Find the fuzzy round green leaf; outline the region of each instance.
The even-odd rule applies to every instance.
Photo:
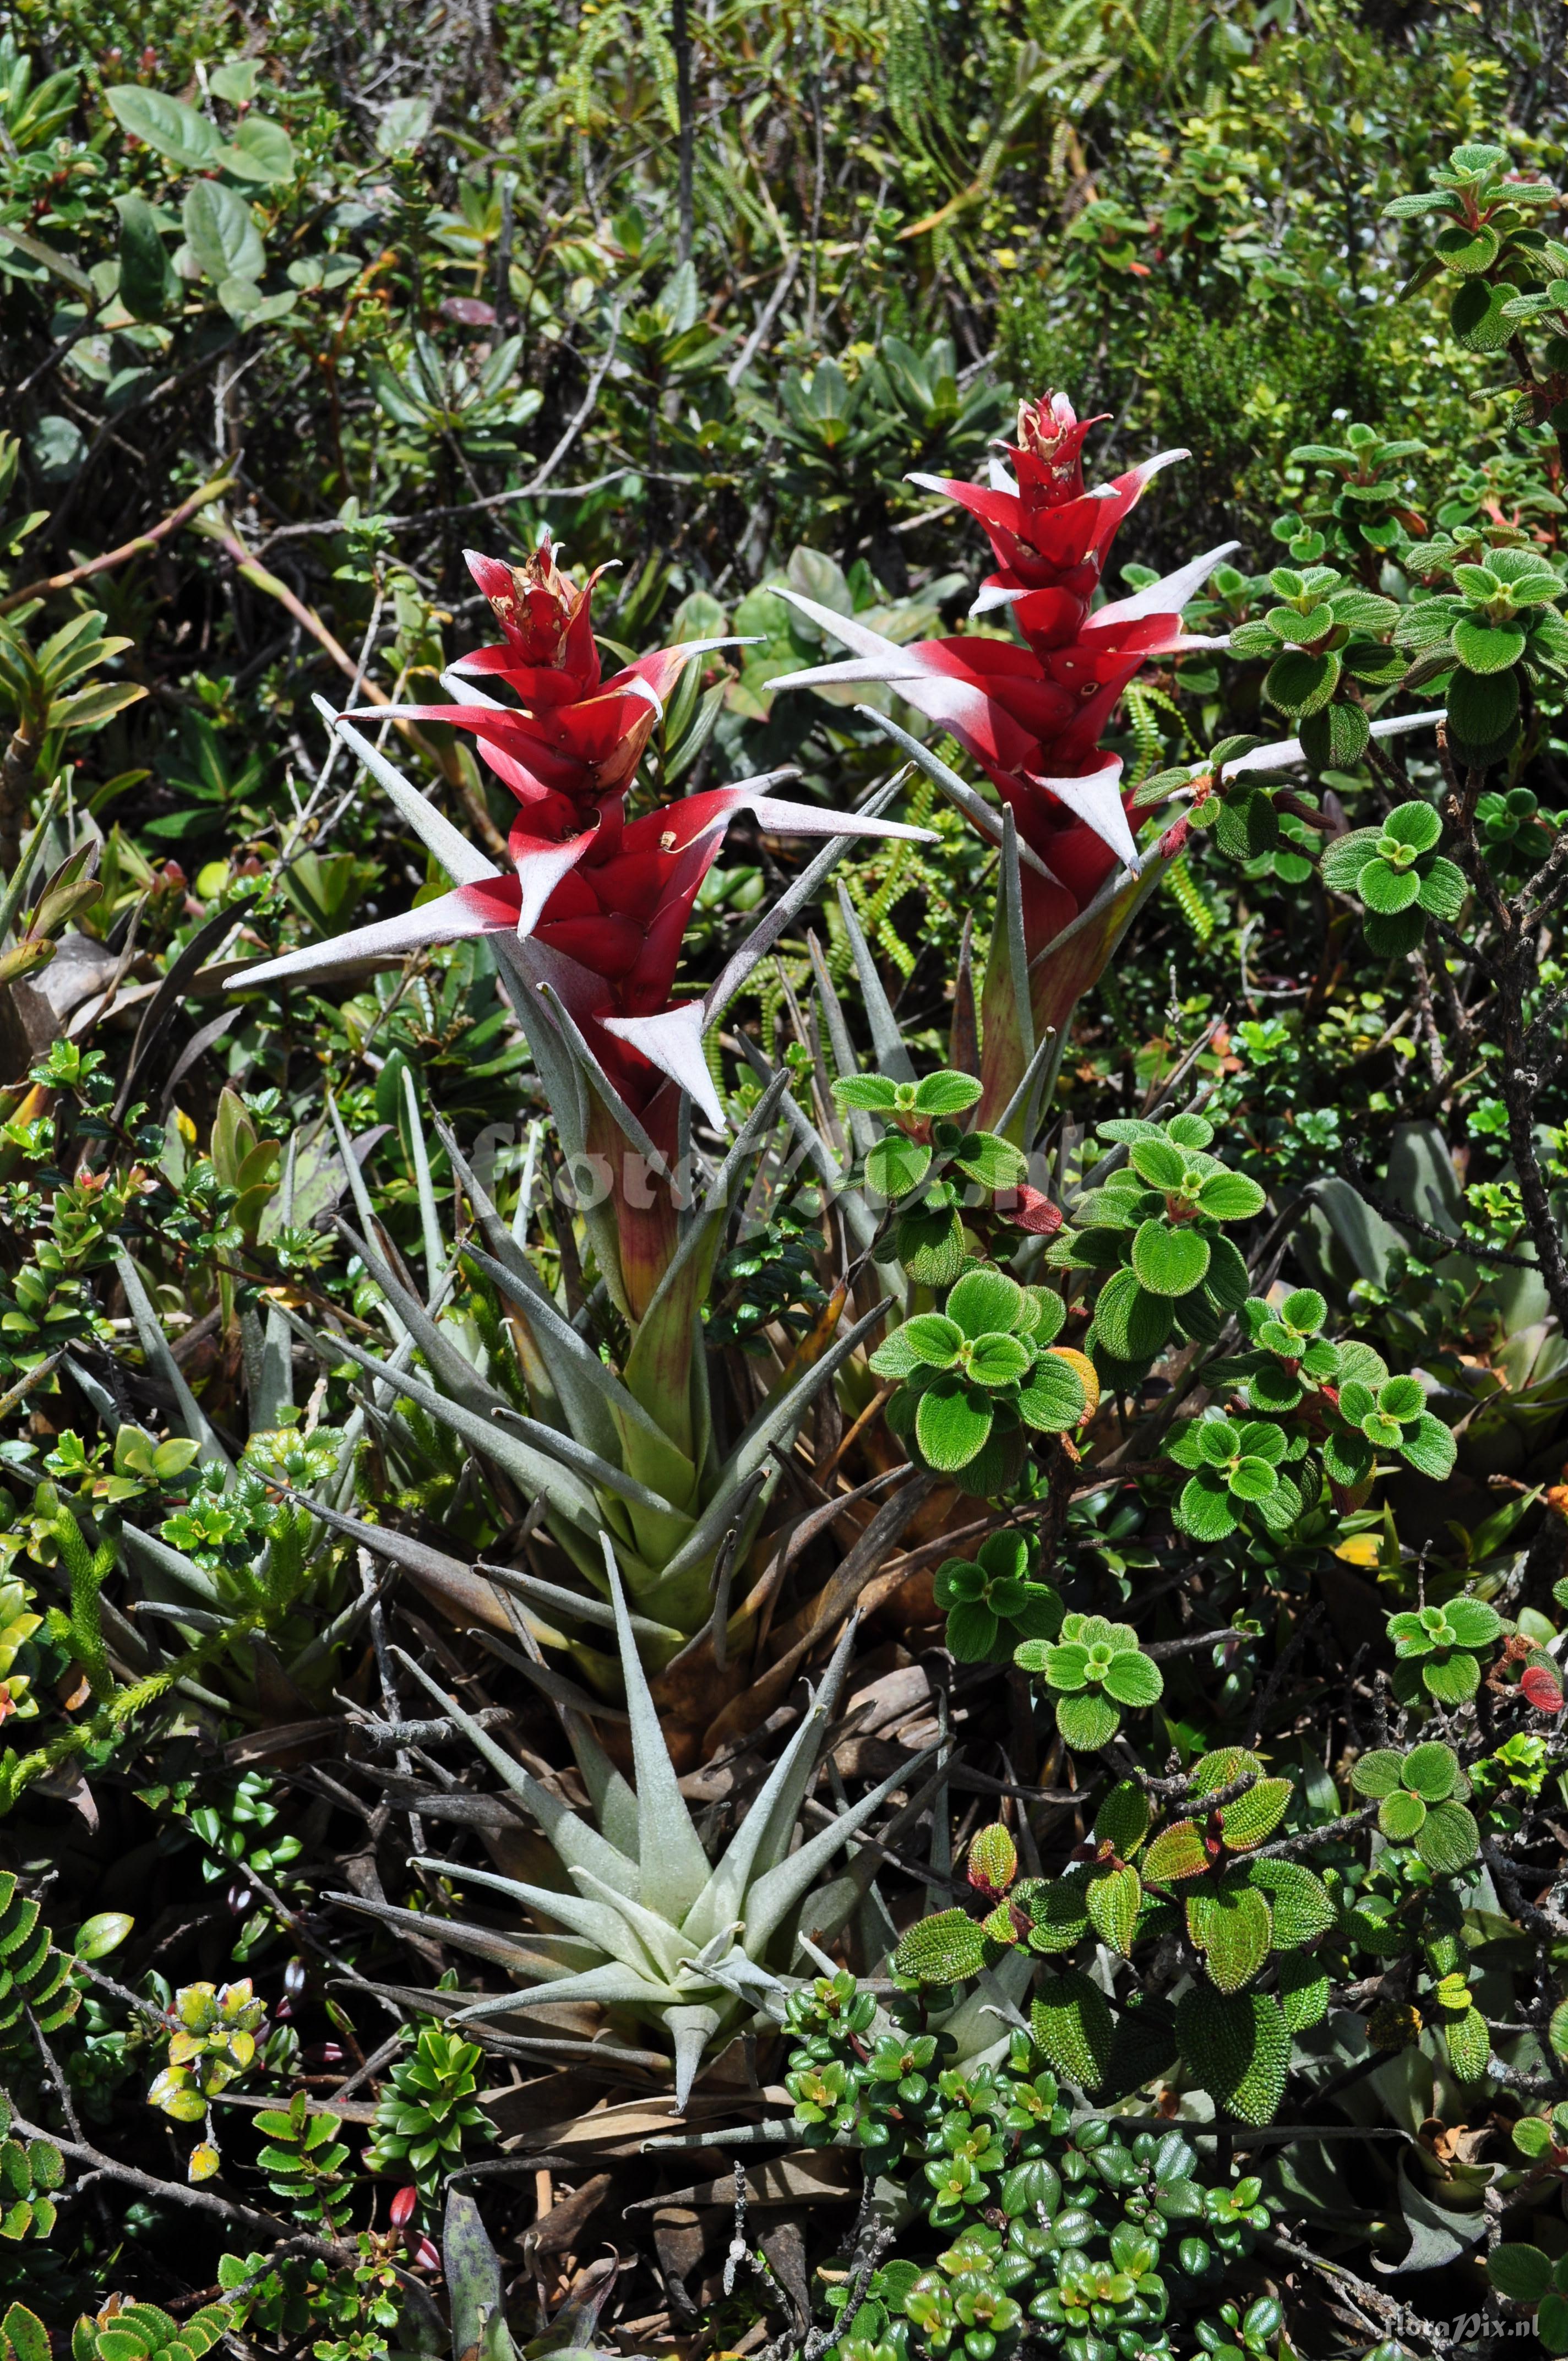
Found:
[[[1239,1455],[1241,1447],[1241,1430],[1225,1417],[1210,1413],[1197,1421],[1191,1435],[1192,1446],[1201,1461],[1211,1468],[1228,1466]]]
[[[1429,803],[1412,798],[1394,807],[1384,820],[1381,834],[1419,855],[1432,851],[1441,840],[1442,823],[1439,815]]]
[[[1301,719],[1297,733],[1306,760],[1318,771],[1350,768],[1361,760],[1370,739],[1370,724],[1366,711],[1359,703],[1337,698],[1322,709]],[[1344,651],[1343,661],[1354,678],[1366,680],[1369,671],[1378,676],[1391,663],[1396,678],[1405,662],[1392,652],[1369,649],[1364,644]]]
[[[1500,1636],[1503,1629],[1501,1617],[1487,1602],[1467,1596],[1458,1596],[1447,1601],[1442,1611],[1460,1645],[1466,1648],[1486,1647]]]
[[[1156,1217],[1144,1222],[1135,1235],[1132,1251],[1132,1268],[1141,1287],[1155,1295],[1170,1298],[1184,1296],[1201,1282],[1211,1259],[1209,1242],[1196,1228],[1177,1228]]]
[[[1440,1741],[1427,1741],[1416,1746],[1405,1758],[1401,1771],[1402,1784],[1429,1804],[1440,1803],[1453,1795],[1459,1774],[1458,1760],[1451,1748]]]
[[[933,1153],[928,1146],[909,1139],[901,1133],[889,1131],[868,1151],[865,1160],[865,1178],[871,1190],[892,1202],[912,1192],[925,1178],[930,1167]]]
[[[1420,908],[1428,914],[1451,924],[1456,921],[1463,912],[1468,890],[1464,873],[1453,862],[1440,856],[1420,882],[1419,899]]]
[[[1364,921],[1363,933],[1367,950],[1378,959],[1390,960],[1404,956],[1420,946],[1424,933],[1425,922],[1419,903],[1409,908],[1392,914],[1381,915],[1368,911]]]
[[[1164,1126],[1166,1137],[1179,1148],[1202,1151],[1211,1148],[1214,1135],[1214,1127],[1209,1118],[1195,1111],[1184,1111],[1169,1118]],[[1221,747],[1215,750],[1215,760],[1226,759]]]
[[[1234,1242],[1222,1233],[1215,1232],[1209,1235],[1211,1260],[1203,1283],[1203,1291],[1225,1312],[1236,1312],[1246,1299],[1250,1284],[1245,1260]]]
[[[972,1339],[1014,1330],[1023,1310],[1024,1293],[1017,1282],[998,1269],[984,1268],[967,1272],[950,1290],[946,1307],[947,1318],[957,1323],[965,1337]]]
[[[1459,1705],[1475,1696],[1480,1685],[1480,1668],[1475,1657],[1465,1653],[1456,1652],[1445,1659],[1428,1656],[1420,1664],[1421,1682],[1429,1694],[1443,1705]]]
[[[957,1365],[965,1339],[956,1322],[939,1313],[919,1313],[907,1320],[895,1334],[906,1352],[920,1363],[941,1370]]]
[[[916,1087],[914,1103],[915,1112],[923,1116],[955,1116],[977,1103],[982,1093],[982,1085],[977,1078],[961,1072],[946,1070],[924,1077]]]
[[[1453,648],[1461,664],[1472,674],[1494,675],[1516,664],[1525,652],[1526,632],[1515,623],[1487,623],[1463,617],[1453,624],[1452,638]]]
[[[1327,1303],[1323,1296],[1315,1290],[1300,1289],[1289,1293],[1279,1307],[1281,1319],[1300,1336],[1311,1334],[1321,1329],[1327,1316]]]
[[[1129,1152],[1129,1160],[1134,1170],[1151,1186],[1168,1192],[1180,1190],[1187,1170],[1187,1160],[1179,1148],[1167,1139],[1158,1137],[1135,1142]]]
[[[1304,650],[1289,650],[1275,661],[1265,679],[1264,695],[1270,702],[1292,719],[1302,719],[1328,706],[1339,683],[1342,669],[1340,656],[1328,650],[1315,654]]]
[[[1015,1326],[1015,1333],[1027,1335],[1037,1348],[1048,1347],[1059,1334],[1065,1321],[1066,1308],[1061,1296],[1048,1287],[1030,1286],[1024,1289],[1024,1307]]]
[[[1396,870],[1380,857],[1376,856],[1362,869],[1356,889],[1368,910],[1380,915],[1393,915],[1414,905],[1419,897],[1420,882],[1413,870]]]
[[[1423,1410],[1417,1422],[1414,1433],[1403,1434],[1398,1446],[1403,1455],[1420,1474],[1437,1481],[1445,1481],[1452,1473],[1456,1461],[1457,1446],[1453,1432],[1431,1413]]]
[[[997,1334],[978,1338],[972,1348],[968,1370],[974,1382],[991,1389],[998,1389],[1014,1384],[1027,1372],[1031,1365],[1031,1356],[1027,1348],[1020,1340],[1009,1334]]]
[[[1528,2304],[1540,2302],[1552,2286],[1552,2265],[1547,2254],[1532,2245],[1505,2242],[1494,2247],[1486,2261],[1487,2277],[1496,2291],[1508,2300]]]
[[[1424,1808],[1424,1822],[1414,1836],[1417,1853],[1429,1868],[1444,1874],[1457,1872],[1475,1859],[1479,1848],[1479,1834],[1475,1819],[1466,1806],[1450,1799]],[[1382,1808],[1386,1809],[1397,1800],[1391,1796]]]
[[[1447,708],[1452,726],[1462,741],[1470,746],[1492,745],[1505,737],[1518,718],[1519,702],[1517,676],[1512,671],[1483,675],[1464,669],[1453,676],[1447,694]]]
[[[878,1074],[848,1076],[836,1081],[832,1086],[832,1096],[842,1107],[864,1111],[888,1112],[896,1107],[898,1101],[897,1085],[891,1078]]]
[[[1266,1201],[1265,1191],[1255,1181],[1244,1174],[1223,1170],[1209,1174],[1201,1186],[1198,1202],[1201,1213],[1212,1220],[1229,1223],[1250,1219],[1261,1210]]]
[[[1168,1341],[1174,1319],[1168,1300],[1143,1288],[1133,1269],[1113,1271],[1102,1285],[1094,1305],[1093,1333],[1108,1352],[1120,1362],[1137,1363],[1152,1359]]]
[[[1019,1149],[1010,1141],[991,1134],[969,1134],[954,1152],[954,1161],[958,1169],[980,1186],[994,1191],[1016,1187],[1027,1178],[1027,1161]]]
[[[1228,1484],[1210,1472],[1192,1475],[1180,1494],[1176,1511],[1176,1521],[1183,1531],[1201,1543],[1212,1543],[1223,1539],[1237,1529],[1238,1519],[1232,1502]]]
[[[1387,1795],[1381,1803],[1377,1817],[1377,1824],[1383,1835],[1393,1842],[1406,1842],[1415,1837],[1421,1828],[1427,1817],[1427,1806],[1420,1797],[1401,1787]]]
[[[956,1210],[946,1207],[918,1206],[900,1215],[894,1237],[894,1250],[909,1278],[918,1285],[944,1287],[959,1276],[967,1256],[961,1218]]]
[[[1247,1501],[1261,1501],[1277,1488],[1278,1478],[1275,1468],[1262,1457],[1249,1456],[1239,1460],[1228,1477],[1228,1488],[1233,1496]]]
[[[1361,871],[1374,855],[1380,830],[1373,827],[1352,831],[1331,843],[1321,856],[1320,873],[1325,884],[1335,892],[1350,894],[1355,891]]]
[[[1395,1376],[1378,1389],[1376,1398],[1378,1412],[1398,1422],[1408,1423],[1418,1419],[1425,1407],[1425,1396],[1418,1379],[1409,1376]]]
[[[916,1411],[916,1433],[921,1451],[929,1466],[939,1472],[955,1472],[975,1458],[990,1436],[993,1419],[992,1405],[983,1389],[945,1375],[921,1394]]]
[[[1104,1690],[1120,1704],[1130,1708],[1145,1708],[1154,1704],[1164,1692],[1163,1676],[1157,1664],[1139,1651],[1124,1650],[1114,1654],[1103,1678]]]
[[[1003,1647],[1001,1659],[995,1654],[1001,1641],[1001,1624],[991,1608],[979,1601],[959,1601],[948,1608],[944,1639],[948,1652],[959,1663],[979,1663],[1005,1659],[1006,1648]]]
[[[1026,1383],[1021,1386],[1016,1400],[1017,1412],[1028,1426],[1044,1433],[1065,1433],[1079,1423],[1085,1415],[1087,1398],[1081,1376],[1065,1356],[1047,1351],[1038,1357]]]
[[[1058,1696],[1056,1700],[1057,1725],[1065,1743],[1077,1752],[1093,1752],[1108,1744],[1121,1728],[1121,1711],[1101,1692],[1097,1690],[1080,1694]]]
[[[1489,269],[1497,257],[1501,242],[1497,230],[1486,223],[1457,223],[1439,232],[1433,245],[1447,269],[1467,277],[1475,277]]]

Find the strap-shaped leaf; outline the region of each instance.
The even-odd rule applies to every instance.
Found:
[[[855,1643],[857,1623],[851,1617],[811,1705],[749,1808],[704,1889],[683,1921],[683,1930],[694,1943],[705,1943],[741,1916],[745,1894],[756,1876],[776,1865],[787,1854],[801,1805],[817,1766],[817,1752],[836,1706]]]
[[[711,1869],[679,1787],[633,1635],[614,1551],[608,1533],[602,1536],[606,1575],[615,1615],[630,1727],[639,1821],[640,1898],[659,1900],[667,1918],[678,1924],[708,1883]]]
[[[933,1759],[938,1749],[930,1746],[890,1773],[888,1777],[853,1806],[841,1812],[832,1825],[810,1839],[765,1874],[751,1889],[745,1917],[744,1943],[753,1957],[761,1956],[774,1931],[803,1897],[839,1849],[872,1818],[890,1795],[906,1784]]]
[[[203,1458],[220,1466],[232,1477],[232,1463],[212,1426],[202,1411],[171,1353],[160,1323],[128,1253],[116,1243],[115,1259],[138,1339],[148,1363],[173,1395],[185,1436],[200,1445]]]
[[[733,1501],[740,1487],[770,1454],[791,1441],[809,1405],[843,1364],[884,1319],[893,1301],[886,1297],[844,1334],[782,1395],[759,1410],[726,1461],[716,1496],[662,1571],[663,1579],[670,1580],[697,1565],[717,1548],[733,1513]]]
[[[905,1083],[916,1079],[914,1066],[850,896],[840,880],[836,887],[839,909],[854,959],[863,1010],[871,1031],[872,1049],[880,1074]]]
[[[424,1690],[438,1702],[465,1732],[482,1757],[497,1771],[511,1792],[523,1801],[566,1867],[588,1867],[617,1891],[635,1899],[638,1890],[638,1866],[618,1851],[605,1838],[535,1780],[461,1705],[449,1697],[416,1662],[400,1650],[396,1652]]]

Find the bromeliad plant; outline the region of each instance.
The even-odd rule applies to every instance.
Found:
[[[1002,800],[1002,818],[936,756],[893,722],[880,724],[1002,850],[1003,874],[980,1008],[983,1121],[1005,1130],[1024,1120],[1020,1092],[1040,1046],[1054,1043],[1053,1079],[1078,999],[1097,981],[1140,906],[1182,851],[1191,821],[1184,816],[1166,824],[1140,817],[1179,791],[1212,795],[1222,754],[1227,781],[1298,763],[1312,751],[1295,739],[1272,746],[1226,741],[1209,763],[1164,772],[1124,791],[1122,759],[1099,744],[1123,696],[1148,662],[1227,644],[1185,630],[1182,610],[1238,544],[1227,542],[1124,598],[1095,605],[1113,537],[1152,478],[1185,451],[1164,452],[1093,491],[1084,487],[1082,448],[1091,427],[1061,392],[1019,408],[1017,444],[992,466],[989,488],[925,475],[912,479],[955,500],[982,523],[998,566],[981,584],[974,613],[1008,616],[1016,638],[980,633],[902,646],[790,589],[780,593],[855,653],[850,660],[784,676],[774,689],[881,681],[970,752]],[[1425,726],[1432,715],[1383,717],[1379,735]]]
[[[345,1341],[341,1350],[371,1378],[383,1429],[394,1396],[409,1406],[389,1433],[411,1471],[430,1467],[432,1432],[461,1453],[475,1448],[529,1499],[539,1499],[585,1589],[550,1586],[541,1636],[565,1645],[559,1622],[608,1629],[605,1541],[627,1585],[651,1662],[664,1666],[711,1622],[710,1664],[730,1662],[729,1569],[746,1562],[784,1451],[813,1400],[871,1332],[874,1312],[835,1337],[842,1299],[834,1301],[725,1454],[718,1450],[700,1314],[738,1193],[753,1186],[786,1102],[783,1079],[757,1104],[709,1187],[691,1185],[693,1115],[728,1128],[701,1044],[740,984],[853,836],[925,836],[872,813],[835,814],[773,796],[775,775],[696,795],[629,822],[624,813],[636,766],[665,695],[705,642],[660,652],[601,684],[587,588],[560,574],[547,541],[521,568],[470,560],[506,635],[466,667],[512,692],[505,706],[448,676],[466,702],[410,712],[475,730],[486,760],[521,806],[509,847],[515,874],[499,877],[345,720],[337,727],[457,884],[434,902],[249,970],[243,988],[301,980],[423,944],[484,935],[494,949],[531,1046],[600,1280],[630,1337],[616,1368],[560,1308],[444,1129],[443,1141],[485,1241],[464,1248],[477,1310],[466,1322],[439,1226],[422,1137],[418,1166],[430,1298],[411,1291],[377,1240],[368,1197],[343,1143],[362,1235],[348,1240],[380,1291],[399,1354],[389,1363]],[[743,813],[772,830],[828,836],[835,841],[773,909],[703,1001],[670,1003],[684,928],[730,820]],[[614,1657],[571,1639],[596,1678],[614,1684]],[[692,1712],[713,1697],[693,1660]],[[742,1602],[733,1639],[738,1646],[755,1610]]]
[[[840,1644],[811,1705],[717,1861],[710,1861],[679,1786],[610,1552],[605,1553],[630,1725],[634,1784],[615,1768],[580,1712],[565,1708],[560,1717],[593,1806],[593,1820],[582,1818],[510,1755],[410,1658],[409,1670],[462,1729],[537,1825],[572,1884],[559,1889],[430,1859],[416,1862],[430,1877],[497,1894],[533,1924],[432,1916],[345,1894],[342,1903],[408,1931],[440,1931],[441,1940],[508,1969],[518,1988],[463,2005],[451,2023],[501,2022],[532,2010],[584,2002],[622,2014],[651,2031],[671,2055],[675,2102],[684,2110],[697,2074],[736,2031],[783,2008],[794,1963],[835,1937],[870,1890],[876,1857],[864,1850],[838,1879],[826,1878],[835,1856],[927,1758],[916,1757],[796,1844],[797,1827],[850,1659],[853,1630]],[[428,2012],[444,1994],[422,1997]]]
[[[683,1154],[687,1100],[721,1133],[727,1126],[700,1045],[721,1010],[796,906],[785,898],[706,1000],[671,1004],[685,927],[730,821],[743,813],[777,833],[925,839],[928,833],[863,813],[837,814],[773,796],[781,773],[694,795],[628,822],[625,804],[654,724],[685,665],[716,643],[697,641],[658,652],[603,682],[591,618],[592,579],[581,589],[559,571],[547,536],[521,568],[470,554],[469,566],[501,624],[504,640],[465,659],[445,676],[458,703],[394,709],[400,718],[474,731],[484,759],[521,807],[507,844],[513,874],[504,875],[436,816],[341,718],[337,725],[455,882],[455,891],[410,911],[261,965],[244,979],[246,988],[331,972],[375,958],[475,936],[496,939],[568,1159],[602,1172],[599,1202],[587,1207],[604,1281],[625,1318],[641,1323],[676,1249],[679,1209],[669,1170]],[[469,684],[471,675],[508,687],[516,701],[508,706]]]

